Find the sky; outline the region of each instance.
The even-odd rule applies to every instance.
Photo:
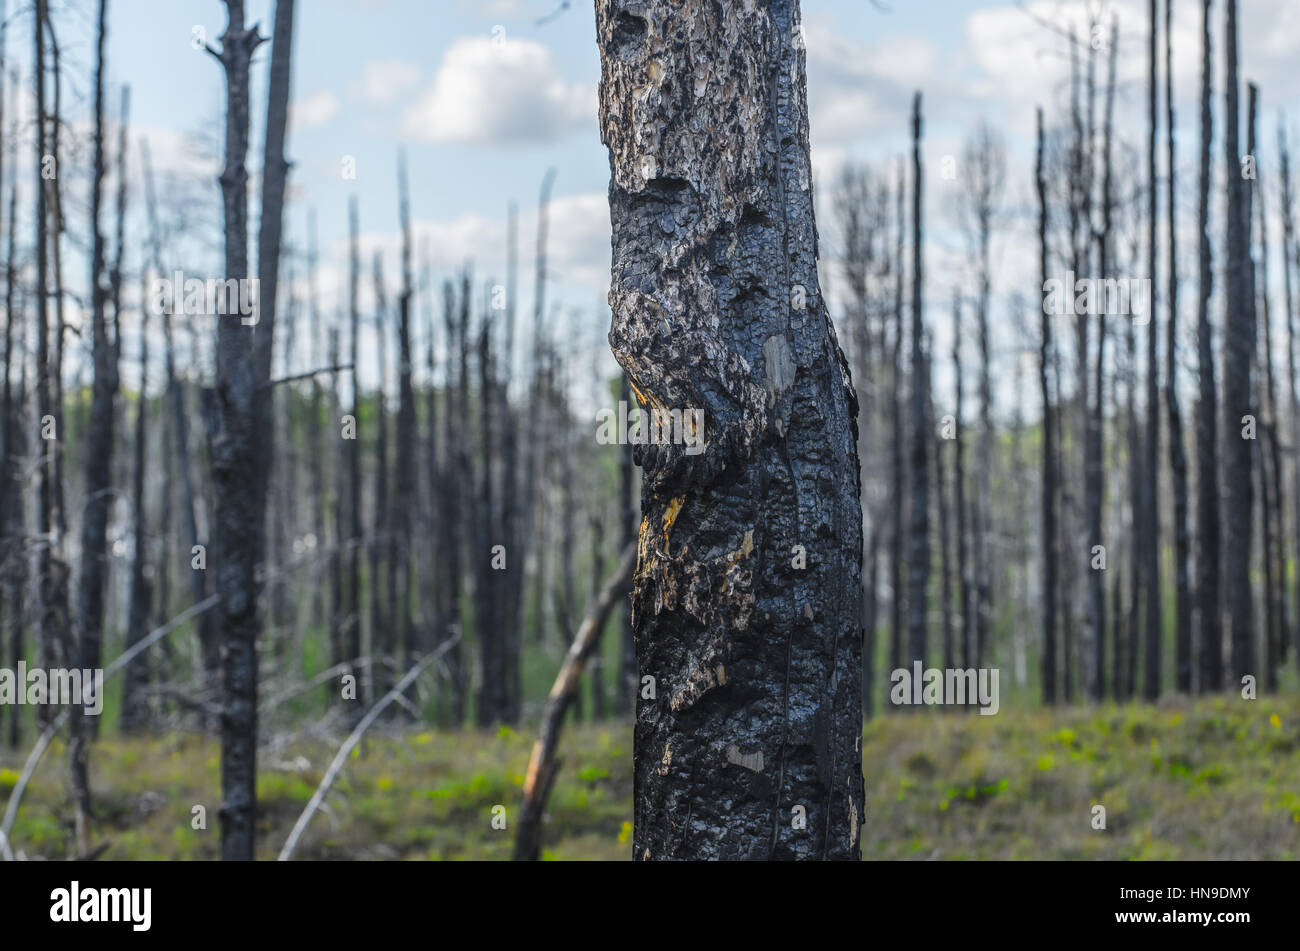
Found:
[[[609,269],[608,160],[598,130],[596,99],[600,73],[592,0],[298,0],[288,152],[293,163],[285,222],[291,251],[283,280],[303,290],[302,260],[309,213],[317,220],[321,305],[331,311],[345,304],[348,200],[360,202],[364,307],[371,303],[371,255],[382,250],[391,297],[400,277],[396,153],[406,149],[418,266],[427,257],[438,283],[472,260],[476,286],[503,281],[507,208],[515,201],[521,214],[519,310],[525,347],[533,297],[532,272],[538,188],[547,168],[556,168],[550,227],[551,332],[573,341],[575,366],[615,367],[603,342]],[[999,128],[1009,150],[1004,232],[995,243],[995,313],[1015,289],[1033,295],[1038,284],[1031,223],[1034,108],[1041,104],[1056,123],[1068,96],[1067,30],[1086,32],[1089,13],[1119,17],[1117,122],[1122,136],[1140,148],[1145,128],[1146,4],[1140,0],[879,0],[804,0],[813,165],[818,196],[823,265],[835,301],[833,181],[846,162],[868,162],[885,169],[907,150],[912,94],[922,89],[925,108],[927,301],[939,353],[951,348],[947,301],[953,285],[970,286],[954,209],[961,182],[939,174],[944,156],[960,156],[963,140],[982,119]],[[222,68],[201,46],[219,43],[226,8],[216,0],[111,0],[107,51],[111,104],[121,83],[131,86],[128,249],[144,239],[138,141],[146,139],[177,234],[166,254],[190,276],[218,276],[220,212],[217,182],[225,92]],[[1264,107],[1261,161],[1273,146],[1279,108],[1295,127],[1300,96],[1300,1],[1242,0],[1242,76],[1260,82]],[[1175,0],[1174,54],[1180,173],[1189,184],[1194,170],[1200,59],[1200,3]],[[68,120],[85,131],[93,49],[93,0],[53,0],[70,83]],[[254,229],[270,43],[254,57],[250,219]],[[9,64],[29,82],[30,14],[9,0]],[[269,32],[274,17],[272,0],[248,0],[248,17]],[[290,362],[296,371],[316,364],[304,332]],[[1216,86],[1221,80],[1222,5],[1215,3]],[[363,338],[361,385],[373,379],[372,339]],[[1146,173],[1140,162],[1118,172],[1129,184]],[[1180,208],[1180,230],[1195,223],[1191,206]],[[182,220],[200,235],[179,236]],[[1018,345],[1002,330],[1000,346]]]

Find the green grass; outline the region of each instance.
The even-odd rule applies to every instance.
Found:
[[[863,731],[867,800],[862,853],[868,859],[1294,859],[1300,856],[1300,697],[1256,700],[1213,698],[1143,706],[1004,711],[991,717],[929,710],[874,718]],[[532,733],[501,730],[371,736],[346,766],[300,844],[296,857],[318,859],[508,859]],[[96,841],[109,843],[104,859],[212,859],[218,856],[219,754],[215,742],[189,735],[126,741],[107,733],[92,749],[91,774],[98,819]],[[554,859],[628,859],[631,810],[631,728],[613,724],[570,728],[560,744],[564,762],[549,804],[544,857]],[[274,859],[335,751],[322,743],[308,743],[275,756],[263,752],[259,765],[259,858]],[[28,857],[67,858],[71,838],[65,747],[56,744],[47,754],[24,800],[12,840]],[[0,753],[0,807],[5,803],[21,766],[21,754]],[[1094,804],[1106,807],[1106,830],[1092,829]],[[491,827],[495,805],[506,806],[507,830]],[[192,829],[193,807],[206,808],[207,829]]]

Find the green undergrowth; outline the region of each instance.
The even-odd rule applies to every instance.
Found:
[[[871,859],[1292,859],[1300,857],[1300,698],[1270,696],[1253,702],[1231,699],[1169,700],[1157,706],[1105,706],[1050,710],[1003,710],[996,716],[923,710],[873,718],[863,732],[867,801],[862,833],[863,857]],[[369,735],[345,766],[300,843],[295,859],[508,859],[533,735],[523,731],[398,731]],[[96,814],[95,842],[105,859],[213,859],[218,857],[219,763],[216,742],[190,734],[126,740],[107,733],[92,747],[91,778]],[[631,858],[631,727],[583,724],[566,729],[559,751],[563,761],[547,810],[544,858],[560,860]],[[306,741],[260,755],[258,858],[274,859],[327,768],[336,748],[321,741]],[[56,742],[47,753],[26,793],[12,838],[14,847],[29,858],[66,859],[73,839],[66,783],[66,747]],[[0,808],[7,802],[26,753],[0,752]],[[505,806],[505,830],[493,828],[495,806]],[[206,829],[194,829],[197,806],[206,814]],[[1106,827],[1097,830],[1095,806],[1104,806]]]

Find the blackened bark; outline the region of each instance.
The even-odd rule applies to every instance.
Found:
[[[1234,682],[1247,675],[1256,675],[1253,605],[1249,566],[1251,550],[1253,497],[1251,440],[1243,438],[1244,417],[1254,415],[1251,380],[1257,333],[1249,233],[1250,195],[1239,150],[1239,91],[1237,71],[1237,0],[1227,0],[1225,53],[1227,65],[1225,107],[1226,219],[1228,260],[1226,268],[1224,372],[1224,472],[1226,499],[1223,515],[1226,608],[1230,625],[1231,671]]]
[[[341,641],[346,645],[349,661],[355,665],[362,660],[361,599],[360,562],[363,533],[361,504],[362,484],[359,431],[361,403],[357,369],[359,365],[359,284],[360,278],[358,200],[353,195],[349,202],[349,340],[352,390],[351,397],[352,435],[342,440],[348,475],[348,540],[346,544],[347,597],[343,617]],[[356,694],[352,716],[354,722],[359,721],[365,704],[360,667],[351,668]]]
[[[507,723],[518,723],[521,714],[522,698],[522,624],[517,612],[522,601],[524,572],[520,537],[523,506],[517,487],[519,478],[519,442],[529,440],[529,434],[517,432],[517,424],[510,400],[510,385],[514,375],[517,322],[518,207],[511,201],[508,211],[507,235],[506,327],[502,365],[504,369],[497,387],[497,410],[501,435],[501,543],[506,547],[506,566],[498,574],[502,598],[497,610],[504,650],[505,706],[503,716]]]
[[[1187,464],[1182,421],[1176,384],[1177,352],[1178,292],[1176,186],[1175,110],[1173,96],[1172,19],[1173,0],[1165,0],[1165,50],[1166,142],[1168,162],[1167,198],[1168,234],[1168,321],[1166,329],[1166,371],[1165,388],[1169,433],[1169,453],[1173,495],[1174,568],[1175,584],[1175,686],[1180,693],[1192,692],[1192,664],[1190,566],[1191,553],[1188,520],[1188,487]]]
[[[381,253],[377,251],[373,258],[373,278],[376,303],[375,321],[377,342],[376,351],[377,383],[374,397],[375,463],[372,525],[368,547],[371,620],[370,645],[372,660],[370,668],[374,696],[382,696],[389,692],[397,676],[394,668],[396,641],[390,611],[395,609],[394,598],[388,593],[388,582],[392,575],[392,564],[388,556],[391,516],[388,486],[387,415],[385,407],[388,366],[387,350],[388,334],[387,302],[383,277]]]
[[[257,708],[258,563],[260,559],[257,486],[259,437],[256,414],[256,381],[251,327],[235,316],[218,317],[215,403],[210,442],[215,504],[215,535],[216,589],[221,598],[222,658],[221,850],[223,860],[252,860],[254,853]],[[226,72],[227,100],[224,167],[220,179],[223,201],[226,280],[246,280],[248,269],[247,234],[247,171],[245,166],[249,128],[249,67],[253,51],[262,40],[255,28],[245,28],[243,0],[227,0],[228,22],[218,57]]]
[[[282,238],[284,196],[289,166],[285,153],[293,35],[294,0],[276,0],[268,85],[268,100],[264,135],[257,251],[258,299],[258,318],[253,330],[254,435],[256,440],[255,525],[258,534],[257,559],[260,572],[267,559],[266,516],[268,492],[273,478],[274,416],[275,389],[270,384],[277,321],[278,277]],[[277,630],[284,620],[283,583],[273,585],[272,630]],[[290,484],[285,511],[275,522],[281,529],[292,515],[296,499],[294,488]],[[288,557],[283,529],[278,533],[277,562],[283,562]],[[292,447],[292,410],[285,417],[289,440]],[[290,313],[288,336],[292,337],[293,317]],[[283,644],[282,637],[275,636],[276,645]]]
[[[1300,438],[1300,392],[1297,388],[1297,346],[1299,342],[1296,326],[1296,303],[1294,293],[1292,272],[1296,262],[1293,199],[1293,192],[1290,175],[1290,154],[1283,120],[1279,117],[1278,144],[1280,160],[1283,242],[1282,254],[1287,330],[1288,391],[1293,445],[1297,445]],[[1295,550],[1300,554],[1300,463],[1293,468],[1292,492]],[[1297,662],[1300,663],[1300,626],[1293,635],[1297,638]],[[1300,618],[1300,591],[1298,589],[1294,616]],[[1282,645],[1283,659],[1292,645],[1284,640]]]
[[[954,423],[955,431],[954,490],[956,514],[956,538],[958,594],[960,609],[961,658],[963,667],[975,667],[976,643],[974,589],[970,572],[970,539],[966,484],[965,444],[963,435],[964,421],[964,378],[960,344],[963,340],[962,305],[960,290],[953,288],[953,343],[952,356],[954,376]]]
[[[1043,452],[1041,501],[1043,582],[1042,586],[1043,608],[1043,648],[1041,656],[1042,699],[1045,704],[1055,704],[1057,695],[1056,658],[1057,603],[1058,577],[1057,569],[1056,500],[1057,489],[1055,433],[1052,418],[1052,404],[1049,376],[1052,354],[1051,317],[1043,307],[1040,322],[1039,382],[1042,407]],[[1036,188],[1039,208],[1038,225],[1039,263],[1040,276],[1044,289],[1049,279],[1048,202],[1045,169],[1043,112],[1040,106],[1037,111]]]
[[[861,769],[861,590],[862,522],[856,449],[856,398],[818,286],[802,42],[796,0],[774,0],[764,6],[657,0],[643,4],[609,3],[597,7],[602,137],[610,152],[613,249],[611,344],[640,400],[654,407],[702,410],[705,450],[689,456],[682,445],[649,446],[643,456],[643,521],[633,602],[640,674],[656,678],[657,698],[639,700],[634,753],[634,858],[858,858],[864,793]],[[795,569],[794,546],[807,549],[806,569]]]
[[[410,312],[412,294],[411,235],[405,152],[399,154],[398,178],[399,188],[399,210],[402,232],[402,287],[399,298],[398,318],[399,366],[399,401],[395,466],[397,516],[394,520],[395,563],[389,569],[396,572],[397,602],[394,609],[402,650],[402,670],[410,669],[416,661],[419,650],[418,635],[412,615],[412,528],[416,510],[416,417],[412,376],[412,354]]]
[[[1198,314],[1197,318],[1199,397],[1197,408],[1197,550],[1196,566],[1198,601],[1199,690],[1217,691],[1223,688],[1221,610],[1220,593],[1220,516],[1218,460],[1218,407],[1211,323],[1209,309],[1213,278],[1212,254],[1208,226],[1212,163],[1211,57],[1210,0],[1203,1],[1198,224]],[[1237,167],[1235,157],[1231,162],[1234,174]]]
[[[327,523],[325,505],[325,455],[322,412],[324,391],[319,374],[311,378],[308,426],[306,436],[309,457],[308,470],[313,530],[318,541],[318,550],[325,551],[327,542]],[[313,367],[337,366],[337,353],[326,354],[322,343],[326,336],[325,320],[318,303],[317,282],[318,256],[315,211],[308,213],[307,245],[308,318],[312,340]],[[337,630],[325,608],[325,584],[319,582],[312,593],[310,623],[330,632],[330,666],[340,664],[343,659],[336,636]],[[331,577],[330,589],[335,588]],[[330,557],[331,566],[336,560]]]
[[[890,380],[891,444],[890,543],[890,639],[889,662],[892,670],[903,666],[902,632],[903,620],[905,558],[903,540],[903,519],[907,504],[906,485],[904,478],[904,432],[901,392],[902,366],[904,280],[905,268],[904,264],[906,173],[900,162],[896,199],[896,223],[894,257],[894,275],[892,365]]]
[[[916,92],[913,102],[912,129],[913,140],[912,285],[911,361],[912,365],[911,412],[912,416],[911,485],[908,610],[909,616],[909,660],[925,662],[927,636],[928,586],[931,564],[929,540],[929,445],[931,433],[926,411],[927,389],[924,376],[923,282],[924,278],[923,211],[923,170],[921,154],[922,120],[922,93]]]
[[[444,570],[444,616],[438,628],[444,641],[458,636],[461,629],[460,616],[461,559],[463,517],[460,489],[465,484],[460,477],[459,456],[463,449],[463,435],[456,432],[456,421],[465,419],[458,396],[460,388],[454,384],[456,379],[454,354],[461,339],[456,318],[456,302],[454,285],[449,281],[444,284],[444,312],[448,361],[446,393],[447,410],[443,415],[443,463],[440,475],[442,562]],[[465,714],[465,687],[461,661],[461,649],[459,641],[448,653],[451,688],[451,719],[454,724],[462,724]]]
[[[1266,612],[1264,682],[1265,689],[1276,692],[1278,671],[1281,665],[1281,647],[1287,626],[1283,587],[1287,564],[1282,525],[1283,520],[1281,464],[1277,428],[1278,401],[1273,368],[1272,327],[1269,294],[1269,244],[1266,208],[1264,202],[1265,191],[1260,182],[1257,168],[1255,177],[1248,186],[1257,197],[1251,204],[1259,223],[1259,247],[1258,276],[1252,271],[1253,299],[1257,300],[1262,345],[1257,357],[1262,365],[1262,379],[1257,381],[1258,405],[1261,410],[1260,428],[1263,435],[1256,452],[1261,490],[1261,530],[1265,571],[1264,607]],[[1248,154],[1255,155],[1258,89],[1252,82],[1249,86],[1248,131]]]
[[[1086,502],[1090,540],[1090,559],[1093,546],[1105,546],[1102,529],[1102,511],[1105,493],[1104,442],[1104,377],[1107,318],[1104,314],[1098,321],[1097,355],[1093,367],[1093,403],[1089,412]],[[1104,278],[1109,277],[1111,236],[1113,223],[1112,135],[1118,49],[1118,23],[1113,20],[1111,29],[1104,125],[1102,189],[1102,231],[1097,237],[1098,272]],[[1091,656],[1087,665],[1089,696],[1099,702],[1105,695],[1106,607],[1103,570],[1089,562],[1089,609]]]
[[[140,339],[141,384],[137,404],[132,481],[133,549],[129,588],[128,624],[126,643],[128,651],[148,634],[151,590],[145,571],[148,534],[145,506],[145,478],[148,404],[146,384],[149,366],[148,323],[142,316]],[[124,674],[121,726],[123,733],[139,732],[150,720],[147,696],[150,676],[148,649],[137,654],[129,663]],[[142,299],[147,299],[146,269],[142,269]]]
[[[1144,698],[1151,702],[1160,694],[1162,643],[1163,637],[1159,564],[1159,494],[1158,490],[1159,402],[1158,321],[1154,304],[1158,264],[1157,108],[1157,51],[1158,45],[1157,0],[1149,0],[1149,44],[1147,202],[1148,220],[1147,249],[1147,270],[1152,286],[1150,310],[1147,326],[1146,377],[1146,403],[1147,417],[1144,435],[1143,498],[1143,517],[1140,546],[1143,560],[1145,624]]]
[[[116,353],[106,318],[107,291],[104,240],[100,225],[102,185],[106,167],[104,141],[104,50],[106,38],[107,0],[100,0],[98,11],[94,104],[93,165],[91,188],[91,303],[93,382],[85,466],[86,499],[81,534],[82,562],[79,583],[78,616],[79,667],[99,668],[104,614],[104,591],[107,560],[106,541],[107,519],[112,498],[110,489],[115,422],[114,406],[118,387]]]
[[[478,344],[479,385],[478,418],[481,461],[479,485],[475,506],[477,527],[472,560],[475,590],[475,628],[480,650],[481,680],[476,711],[478,725],[487,726],[502,722],[506,715],[505,647],[497,611],[499,594],[497,587],[500,572],[493,567],[494,556],[491,548],[501,540],[497,530],[497,503],[492,490],[496,451],[493,421],[495,383],[490,310],[485,310],[480,326]]]
[[[25,520],[23,494],[16,478],[16,460],[23,455],[27,444],[20,421],[25,385],[14,388],[11,377],[14,347],[14,326],[25,326],[25,315],[20,312],[15,291],[15,225],[17,218],[17,186],[16,175],[9,192],[6,259],[5,328],[3,388],[4,454],[0,497],[3,501],[3,522],[0,527],[3,538],[3,571],[0,578],[10,618],[9,659],[14,670],[26,655],[23,595],[25,588],[25,559],[20,540]],[[17,749],[21,741],[21,717],[16,712],[9,717],[8,742],[11,749]],[[25,384],[26,356],[24,352],[20,379]]]

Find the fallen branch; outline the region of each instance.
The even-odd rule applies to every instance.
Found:
[[[391,703],[430,665],[436,661],[460,640],[458,635],[447,641],[434,651],[428,654],[409,670],[397,684],[375,704],[357,725],[337,752],[311,799],[300,816],[276,860],[285,862],[290,858],[309,822],[336,778],[351,751],[357,744],[364,733],[386,707]]]
[[[514,857],[515,861],[535,861],[540,857],[541,818],[559,766],[555,754],[565,714],[576,696],[587,661],[598,644],[609,614],[630,588],[636,561],[636,545],[631,543],[623,553],[617,568],[607,581],[579,627],[547,699],[537,739],[532,751],[523,789],[523,801],[516,840]]]
[[[264,716],[280,704],[294,697],[307,693],[339,675],[349,673],[356,669],[363,668],[371,664],[371,658],[366,657],[341,662],[321,672],[308,681],[288,689],[264,702],[259,711],[259,718]]]
[[[22,772],[9,797],[3,822],[0,826],[0,852],[7,861],[14,861],[14,856],[9,844],[9,834],[15,821],[23,793],[35,769],[56,732],[68,718],[70,709],[65,709],[46,727],[25,762]],[[122,669],[137,655],[194,617],[203,613],[219,602],[220,596],[214,594],[187,609],[168,622],[153,631],[122,654],[103,671],[105,681]]]

